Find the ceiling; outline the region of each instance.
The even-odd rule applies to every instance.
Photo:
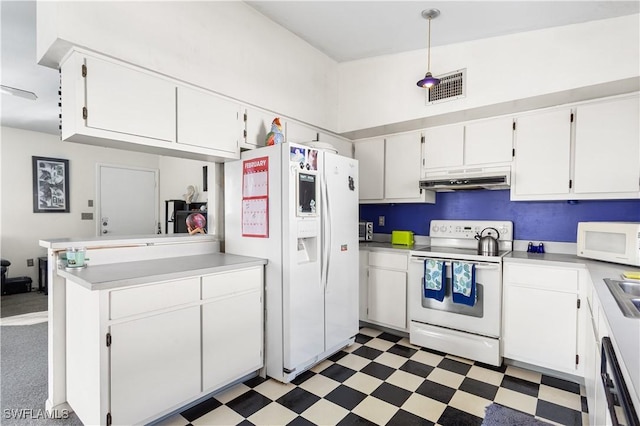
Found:
[[[427,23],[421,16],[422,9],[437,8],[442,14],[432,22],[432,47],[544,28],[640,13],[640,1],[502,1],[246,1],[246,3],[270,19],[297,35],[338,62],[427,48]],[[33,92],[39,97],[36,101],[3,94],[1,98],[1,125],[59,135],[58,101],[59,72],[36,64],[36,40],[35,36],[36,8],[34,1],[2,1],[1,6],[1,84]]]

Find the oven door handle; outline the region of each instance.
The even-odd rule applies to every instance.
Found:
[[[487,270],[500,269],[501,265],[499,264],[482,263],[472,262],[467,262],[474,265],[475,265],[476,270]],[[441,260],[446,264],[450,264],[457,260],[447,259],[442,259],[423,257],[418,257],[412,256],[409,262],[416,263],[422,263],[428,259]]]

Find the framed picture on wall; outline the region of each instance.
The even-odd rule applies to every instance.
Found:
[[[32,162],[33,184],[33,209],[34,213],[38,213],[69,212],[69,160],[32,156]]]

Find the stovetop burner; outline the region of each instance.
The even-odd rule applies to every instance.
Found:
[[[501,262],[503,256],[511,252],[513,243],[513,223],[509,221],[456,221],[432,220],[430,226],[430,232],[431,246],[421,247],[411,251],[411,256],[434,257],[449,259],[470,260],[492,262]],[[497,255],[491,256],[478,254],[478,242],[474,236],[487,227],[493,228],[499,232],[500,236],[498,241],[499,251]]]

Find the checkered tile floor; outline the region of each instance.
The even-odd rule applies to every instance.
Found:
[[[369,328],[362,328],[354,344],[299,376],[291,383],[286,385],[271,379],[257,377],[235,386],[189,409],[162,421],[160,425],[355,425],[481,425],[486,407],[493,402],[530,414],[543,421],[565,425],[588,425],[588,418],[584,388],[577,384],[511,366],[496,367],[412,346],[407,339]]]

